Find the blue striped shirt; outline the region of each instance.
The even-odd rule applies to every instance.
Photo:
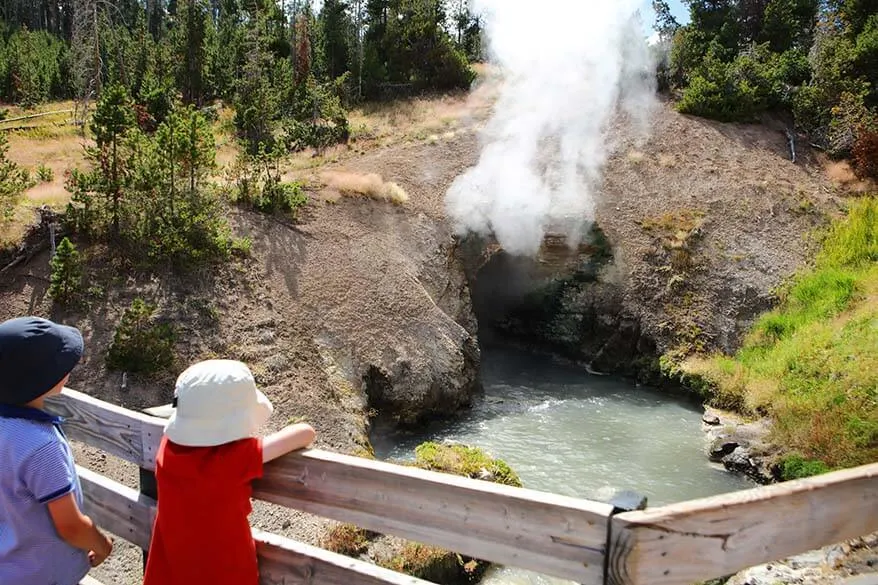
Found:
[[[73,492],[78,505],[82,508],[82,495],[71,450],[60,428],[61,419],[38,409],[0,404],[0,585],[76,585],[90,568],[86,552],[66,544],[57,533],[46,504],[69,493]]]

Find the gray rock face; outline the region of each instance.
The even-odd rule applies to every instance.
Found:
[[[393,232],[380,235],[394,243],[371,244],[383,254],[377,258],[373,254],[362,260],[372,265],[357,265],[356,270],[362,273],[360,280],[346,282],[336,295],[337,301],[328,298],[315,309],[321,327],[314,339],[322,357],[324,371],[334,380],[342,398],[346,396],[384,418],[407,426],[431,417],[449,415],[468,405],[480,386],[478,375],[480,355],[468,284],[462,265],[455,254],[454,241],[444,225],[425,216],[394,216]]]

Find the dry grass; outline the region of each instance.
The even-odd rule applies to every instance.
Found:
[[[660,240],[662,247],[669,252],[671,267],[678,272],[684,272],[693,266],[693,260],[691,248],[693,240],[697,238],[704,221],[704,214],[701,210],[685,209],[674,213],[668,212],[656,217],[644,219],[640,222],[640,226],[646,231],[651,233]]]
[[[823,160],[825,174],[832,182],[854,193],[866,193],[878,190],[878,185],[873,181],[858,178],[848,161],[833,161],[825,157]]]
[[[321,174],[321,179],[327,187],[338,190],[342,196],[353,197],[365,197],[380,201],[387,201],[397,205],[402,205],[408,201],[408,196],[404,189],[394,182],[385,182],[380,175],[374,173],[364,174],[336,171]]]
[[[363,554],[368,550],[369,544],[369,535],[367,531],[352,524],[338,524],[330,530],[321,542],[321,547],[330,551],[352,557],[357,557]]]
[[[18,243],[35,219],[34,209],[46,205],[54,209],[64,209],[71,195],[65,188],[65,179],[67,171],[85,164],[84,147],[88,143],[77,134],[77,128],[73,126],[57,126],[56,115],[34,120],[34,130],[7,132],[9,147],[8,158],[30,173],[36,183],[24,192],[11,220],[3,225],[0,235],[0,249]],[[36,110],[22,111],[18,108],[10,108],[10,117],[41,111],[52,111],[73,107],[71,102],[45,104]],[[40,165],[52,170],[52,181],[39,182],[38,171]],[[11,125],[0,122],[0,130]]]
[[[429,545],[409,542],[405,545],[401,553],[389,559],[382,559],[379,564],[391,570],[413,576],[417,578],[430,580],[439,578],[450,571],[454,573],[461,562],[455,554],[443,549]]]
[[[349,114],[349,120],[352,131],[352,141],[361,146],[380,146],[409,141],[425,141],[435,142],[441,139],[449,139],[487,117],[496,97],[499,86],[497,73],[487,66],[476,66],[478,78],[471,92],[454,92],[446,94],[419,97],[393,101],[365,104],[352,110]]]
[[[660,153],[657,158],[658,163],[661,167],[668,168],[674,168],[677,164],[677,157],[673,154]]]
[[[10,134],[32,139],[43,140],[78,136],[80,128],[73,124],[73,113],[74,101],[66,101],[45,103],[30,109],[25,109],[18,106],[7,106],[6,120],[0,121],[0,131],[4,131]],[[48,112],[58,112],[50,115],[21,120],[8,121],[19,117]]]
[[[643,163],[646,159],[646,155],[644,152],[637,150],[633,149],[628,151],[627,156],[628,161],[633,164],[637,165]]]

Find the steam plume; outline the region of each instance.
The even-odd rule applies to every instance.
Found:
[[[644,129],[654,98],[654,71],[637,11],[643,0],[473,0],[473,9],[484,14],[492,60],[502,68],[503,84],[495,109],[482,135],[483,147],[478,164],[457,178],[446,193],[446,207],[459,235],[471,231],[485,235],[493,233],[508,253],[524,255],[536,254],[547,229],[566,233],[572,244],[578,242],[583,226],[594,220],[595,197],[601,185],[601,171],[611,149],[606,130],[616,112]]]

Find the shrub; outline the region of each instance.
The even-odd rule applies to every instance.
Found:
[[[836,157],[843,157],[850,156],[857,141],[857,130],[863,128],[870,128],[872,116],[865,104],[865,92],[844,92],[830,111],[832,117],[828,125],[827,138],[827,147],[830,154]]]
[[[471,574],[477,572],[479,576],[485,569],[477,570],[480,565],[486,568],[487,564],[472,560],[465,563],[461,556],[438,547],[408,541],[404,546],[400,553],[387,559],[380,559],[379,564],[391,570],[432,582],[441,583],[449,583],[449,575],[453,576],[453,582],[463,582],[459,573]]]
[[[107,355],[107,364],[110,369],[130,372],[153,373],[168,368],[173,363],[174,355],[173,350],[176,334],[171,324],[155,322],[154,317],[156,307],[136,298],[124,313],[115,333]]]
[[[346,113],[336,92],[335,86],[317,83],[313,78],[309,78],[296,88],[291,103],[295,106],[285,112],[286,116],[284,123],[286,147],[293,152],[313,148],[320,154],[327,148],[335,144],[348,142],[350,130]]]
[[[355,557],[362,555],[367,551],[369,544],[369,534],[366,530],[351,524],[339,524],[332,528],[321,543],[321,547],[330,551],[348,556]]]
[[[863,178],[867,178],[878,179],[878,130],[861,127],[852,149],[853,166],[857,175]]]
[[[29,179],[28,174],[15,163],[7,158],[7,153],[9,148],[7,139],[4,133],[0,133],[0,223],[7,221],[11,218],[17,203],[23,191],[29,187]]]
[[[785,481],[793,480],[821,474],[829,472],[830,468],[822,461],[806,459],[799,455],[790,455],[780,462],[779,466],[781,474],[781,478]]]
[[[50,262],[51,269],[50,286],[48,292],[51,298],[60,304],[65,305],[72,303],[78,296],[81,291],[82,283],[82,270],[78,251],[68,238],[64,237],[58,246],[55,253]]]
[[[307,204],[308,200],[300,183],[286,183],[281,180],[280,162],[282,155],[278,150],[268,151],[262,145],[256,155],[243,155],[238,161],[233,173],[235,188],[233,198],[237,203],[246,205],[265,213],[287,213],[296,219],[301,208]]]
[[[49,167],[41,163],[37,168],[37,176],[41,182],[52,182],[54,179],[54,171]]]

